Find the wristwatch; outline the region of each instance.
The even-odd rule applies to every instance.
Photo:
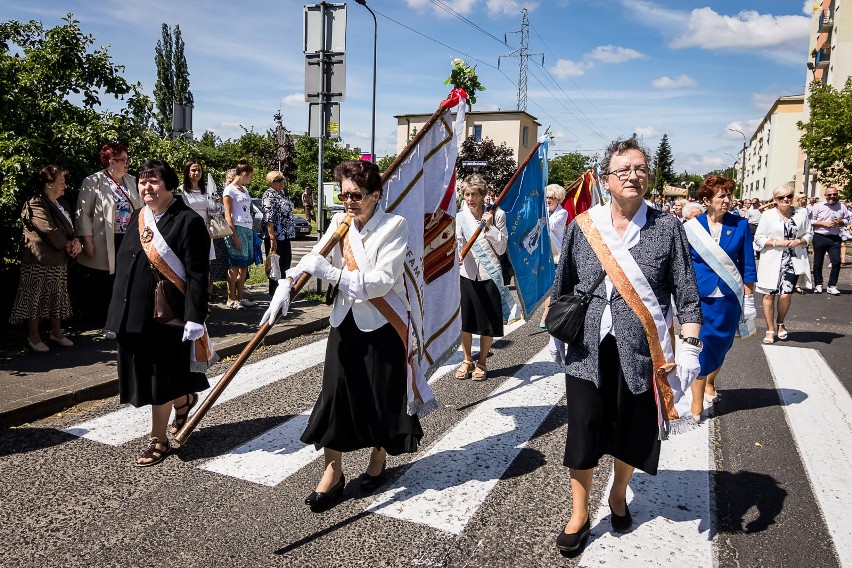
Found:
[[[703,349],[703,344],[698,337],[685,337],[681,336],[682,342],[699,348],[699,349]]]

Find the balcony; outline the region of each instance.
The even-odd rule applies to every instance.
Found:
[[[819,21],[819,33],[827,33],[831,31],[834,23],[833,18],[828,10],[821,13]]]
[[[829,66],[830,60],[831,50],[830,46],[825,46],[816,51],[814,64],[816,69],[823,69]]]

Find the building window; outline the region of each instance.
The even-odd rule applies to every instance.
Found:
[[[527,147],[529,144],[529,127],[525,126],[523,127],[522,136],[522,142],[524,147]]]
[[[473,136],[475,141],[477,142],[481,142],[482,138],[482,125],[474,125],[473,130]]]

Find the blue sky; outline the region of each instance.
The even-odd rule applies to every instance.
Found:
[[[449,89],[442,83],[449,74],[451,58],[459,57],[477,66],[478,77],[487,90],[478,95],[475,110],[515,109],[517,101],[518,59],[498,58],[518,48],[520,34],[503,34],[521,29],[521,7],[529,9],[529,50],[539,55],[529,60],[527,111],[557,134],[552,152],[600,153],[610,140],[637,132],[653,153],[663,133],[668,134],[678,171],[697,173],[732,165],[743,138],[728,128],[739,128],[749,137],[776,97],[804,92],[811,2],[799,0],[708,1],[616,0],[597,2],[574,0],[368,0],[378,19],[378,79],[376,142],[378,156],[395,153],[396,114],[432,113]],[[93,34],[96,46],[107,45],[115,62],[125,66],[127,79],[140,82],[150,96],[155,81],[154,50],[162,22],[181,26],[195,102],[194,127],[198,134],[209,129],[224,138],[240,136],[242,126],[260,131],[273,127],[273,115],[280,108],[287,128],[298,133],[307,129],[302,42],[303,1],[281,0],[276,2],[209,0],[122,2],[0,0],[2,19],[40,20],[47,26],[57,25],[66,12],[73,12],[85,33]],[[369,151],[372,74],[373,20],[364,7],[348,1],[346,100],[341,105],[341,132],[345,142]]]

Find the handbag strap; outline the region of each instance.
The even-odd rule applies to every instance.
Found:
[[[585,296],[591,296],[593,291],[596,290],[603,281],[606,276],[606,271],[602,271],[601,273],[586,293]]]

